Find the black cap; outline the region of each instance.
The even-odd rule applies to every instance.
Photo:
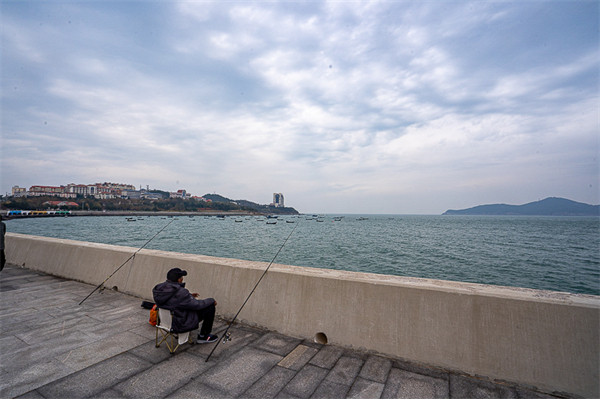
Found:
[[[167,274],[167,279],[171,281],[177,282],[180,278],[187,275],[187,271],[183,270],[179,268],[172,268]]]

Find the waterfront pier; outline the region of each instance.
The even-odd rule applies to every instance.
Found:
[[[265,263],[144,249],[106,282],[104,294],[94,294],[79,307],[78,303],[138,249],[126,247],[10,233],[6,237],[8,263],[13,265],[0,274],[2,352],[0,397],[19,396],[98,366],[80,379],[88,381],[105,367],[115,374],[111,388],[104,385],[90,396],[111,390],[105,397],[136,397],[120,385],[128,378],[133,390],[152,385],[146,375],[156,364],[160,366],[152,378],[164,373],[182,373],[172,359],[189,359],[190,375],[176,380],[168,392],[156,387],[157,397],[182,394],[193,381],[207,397],[251,397],[260,390],[263,397],[399,397],[403,389],[424,389],[431,394],[405,394],[409,397],[599,397],[599,353],[600,297],[587,295],[308,268],[274,264],[238,318],[240,324],[232,327],[233,341],[219,347],[209,362],[199,366],[210,350],[207,345],[184,347],[172,358],[166,348],[154,348],[154,328],[147,323],[148,311],[140,308],[142,299],[151,300],[151,287],[162,281],[172,266],[188,270],[187,288],[218,300],[217,313],[226,320],[233,317],[266,267]],[[126,366],[107,366],[112,359],[127,353],[151,362],[124,379],[116,371]],[[156,363],[155,355],[165,352],[165,358]],[[226,327],[222,321],[215,332]]]
[[[317,398],[524,398],[551,399],[555,396],[424,366],[381,355],[323,344],[241,324],[231,327],[232,341],[220,345],[209,361],[204,362],[213,344],[184,344],[171,356],[165,345],[155,348],[155,328],[148,323],[149,311],[140,307],[142,299],[110,290],[94,295],[79,307],[78,302],[94,288],[90,285],[23,268],[10,265],[0,274],[0,330],[1,354],[0,397],[25,399],[72,398]],[[216,333],[227,327],[222,319],[215,323]]]

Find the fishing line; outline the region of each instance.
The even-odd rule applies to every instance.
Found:
[[[230,334],[228,334],[228,331],[248,301],[275,260],[295,230],[299,223],[297,223],[294,227],[281,246],[267,267],[246,299],[222,335],[220,339],[218,339],[215,345],[205,361],[205,362],[209,362],[208,361],[221,341],[224,343],[231,340]]]
[[[80,305],[86,300],[96,291],[117,272],[126,264],[132,259],[133,259],[138,252],[139,252],[147,245],[167,227],[176,219],[173,219],[160,230],[141,247],[135,252],[120,266],[101,283],[86,297],[78,304]]]

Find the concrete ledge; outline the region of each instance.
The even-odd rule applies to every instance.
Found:
[[[293,336],[313,339],[318,332],[331,343],[374,351],[433,366],[537,388],[547,392],[563,392],[590,397],[599,397],[600,297],[526,289],[308,268],[274,264],[238,318],[242,321]],[[169,268],[178,267],[188,270],[187,287],[193,292],[218,299],[218,312],[225,317],[233,317],[266,267],[265,263],[143,249],[105,284],[109,288],[115,286],[121,291],[150,300],[152,287],[163,280]],[[138,249],[133,248],[8,233],[6,239],[6,255],[9,263],[63,277],[98,285]]]

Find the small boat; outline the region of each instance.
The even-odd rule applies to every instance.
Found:
[[[266,224],[277,224],[277,223],[276,219],[275,221],[267,221]]]
[[[286,220],[286,223],[295,223],[295,221],[291,220]]]

